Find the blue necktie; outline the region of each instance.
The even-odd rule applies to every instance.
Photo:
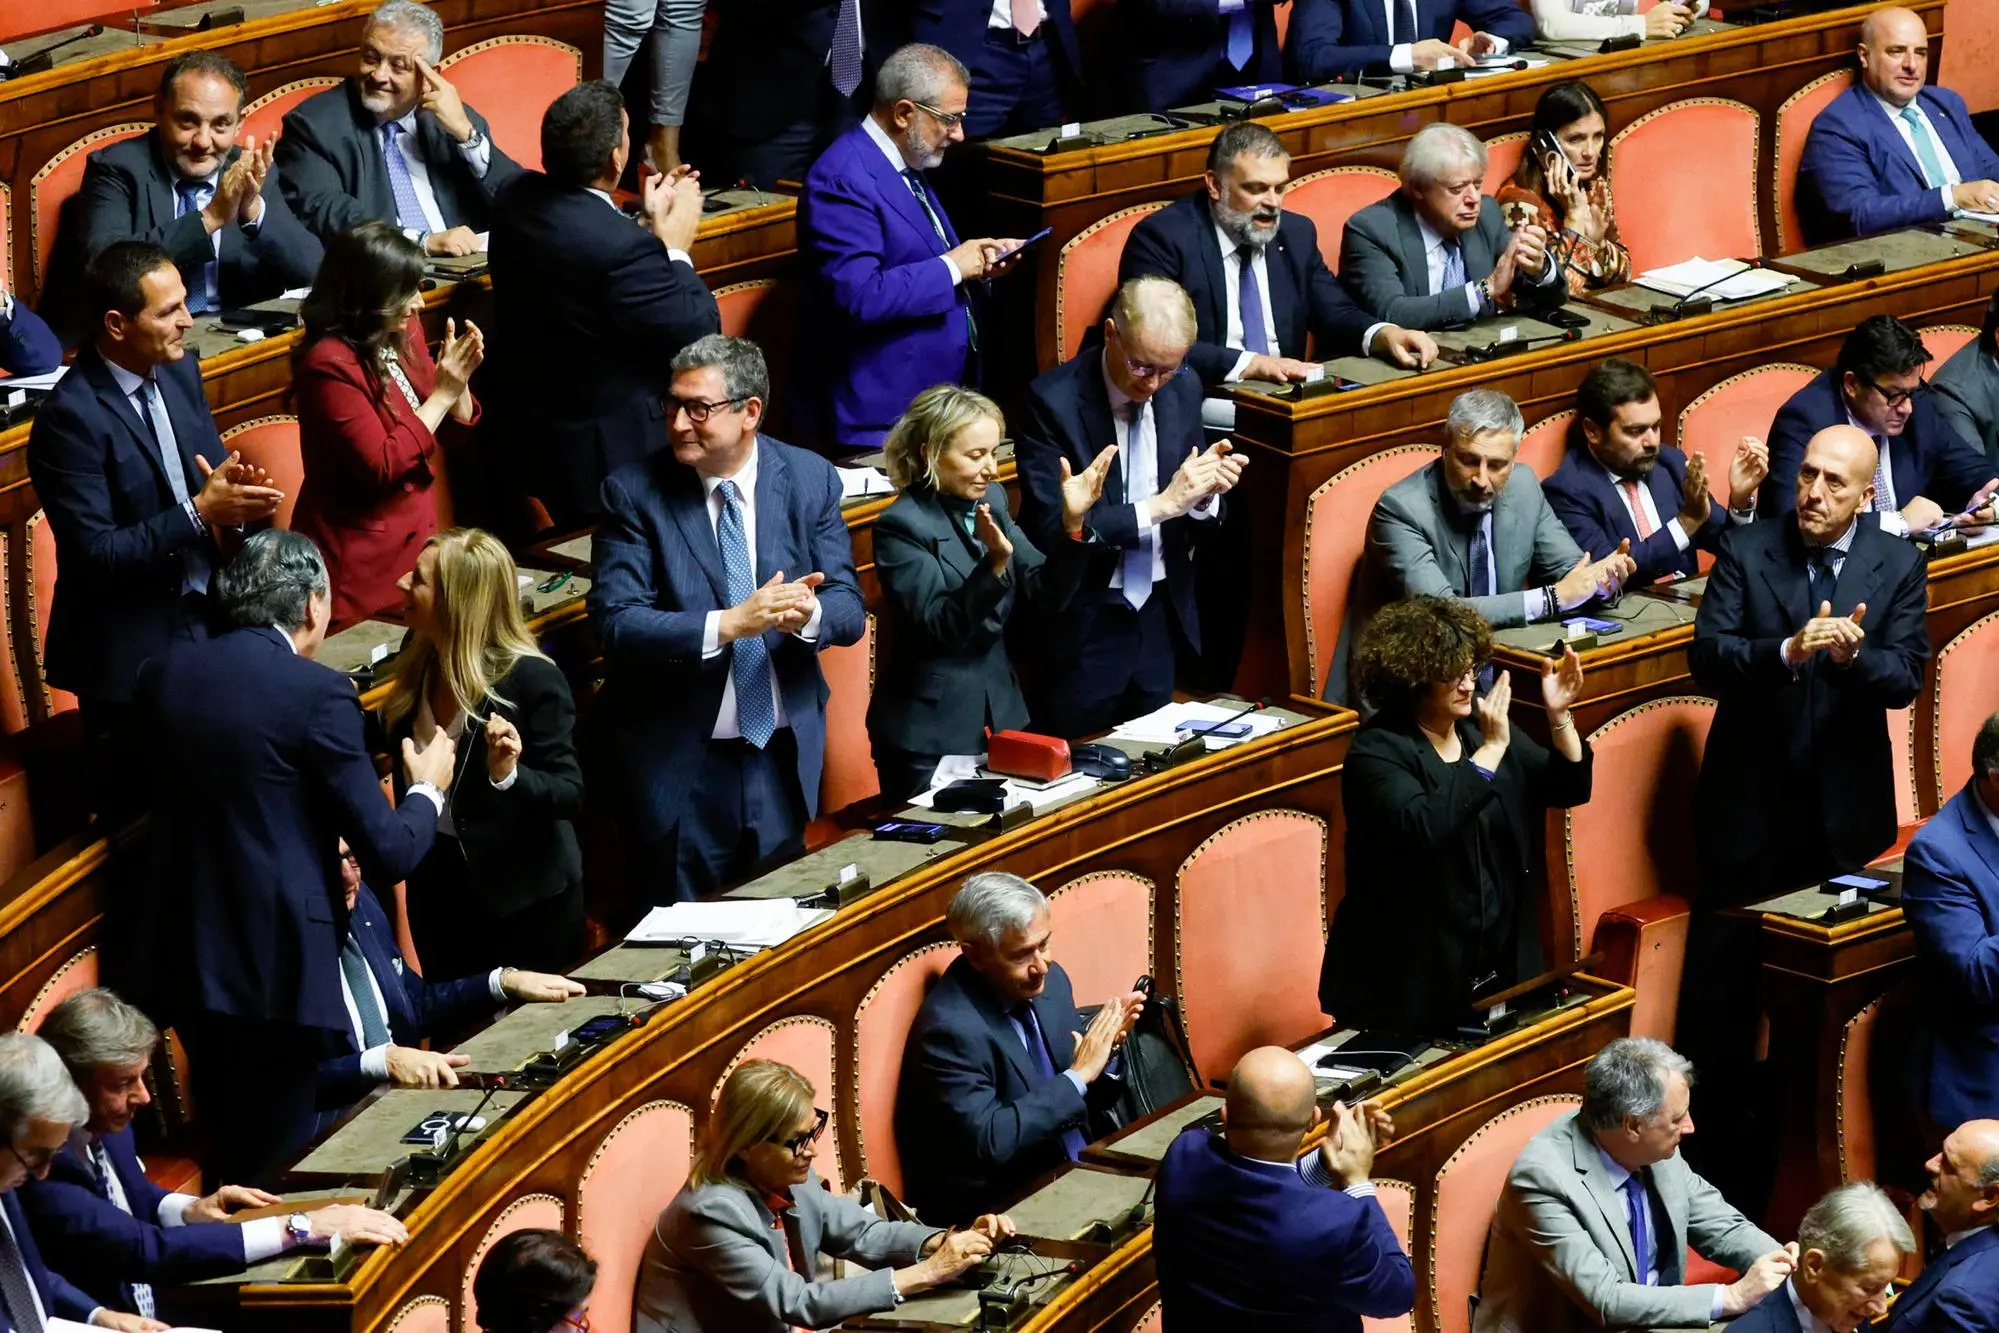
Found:
[[[1254,17],[1246,3],[1244,8],[1230,15],[1227,39],[1227,59],[1235,69],[1242,70],[1249,64],[1254,52]]]
[[[353,999],[361,1030],[362,1049],[367,1050],[389,1043],[393,1038],[377,1003],[369,966],[351,930],[341,947],[340,964]]]
[[[1043,1085],[1058,1076],[1031,1003],[1023,1001],[1014,1007],[1010,1015],[1023,1036],[1030,1063]],[[1061,1137],[1065,1154],[1071,1162],[1079,1158],[1087,1143],[1085,1136],[1078,1130],[1072,1127],[1064,1130]]]
[[[1417,28],[1413,0],[1398,0],[1394,15],[1394,25],[1391,37],[1391,45],[1400,45],[1413,44],[1417,39]]]
[[[187,303],[191,313],[207,313],[219,308],[216,294],[219,262],[212,258],[202,268],[198,291],[190,290]],[[175,188],[179,208],[176,217],[200,213],[204,205],[203,194],[212,195],[208,182],[196,180],[176,181]],[[210,238],[211,256],[214,249],[214,241]]]
[[[1256,253],[1254,247],[1244,245],[1237,252],[1240,262],[1239,313],[1243,328],[1244,348],[1253,353],[1268,354],[1271,350],[1265,325],[1260,287],[1255,274],[1253,263]]]
[[[1157,491],[1156,448],[1149,448],[1141,429],[1145,404],[1133,402],[1121,405],[1117,410],[1126,417],[1125,484],[1127,503],[1137,505],[1146,503]],[[1141,610],[1151,594],[1154,580],[1153,542],[1158,538],[1157,528],[1142,532],[1133,545],[1124,549],[1121,561],[1123,599],[1134,610]]]
[[[1456,241],[1447,241],[1444,246],[1444,256],[1439,290],[1439,294],[1450,292],[1462,287],[1467,283],[1467,277],[1460,246]]]
[[[170,418],[160,397],[156,380],[150,377],[142,381],[137,391],[140,418],[153,440],[176,505],[185,511],[192,496],[184,462],[181,456]],[[209,585],[210,567],[206,545],[197,544],[182,550],[183,591],[206,593]]]
[[[1647,1190],[1642,1175],[1633,1172],[1622,1186],[1626,1197],[1628,1219],[1633,1243],[1636,1279],[1640,1284],[1649,1285],[1648,1272],[1655,1266],[1647,1261],[1651,1251],[1650,1232],[1650,1208]]]
[[[770,677],[769,650],[761,634],[737,639],[731,645],[731,676],[735,689],[739,735],[761,751],[774,735],[776,721]],[[740,493],[733,481],[724,480],[717,486],[724,505],[716,528],[725,570],[725,593],[730,606],[740,605],[756,591],[756,582],[747,542]]]
[[[829,58],[830,73],[834,87],[844,97],[851,96],[861,82],[863,65],[862,35],[860,25],[860,0],[842,0],[836,21]]]
[[[404,128],[397,122],[390,122],[381,126],[386,167],[396,208],[398,225],[403,229],[426,233],[432,230],[417,194],[412,174],[399,142]]]
[[[1493,595],[1492,554],[1484,516],[1476,516],[1471,536],[1470,548],[1468,597],[1475,598]]]
[[[1946,183],[1947,173],[1938,157],[1923,119],[1911,103],[1901,108],[1899,116],[1909,129],[1912,142],[1927,184],[1932,189],[1940,188]]]

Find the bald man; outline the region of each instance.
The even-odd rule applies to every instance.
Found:
[[[1190,1127],[1169,1148],[1159,1170],[1154,1239],[1165,1333],[1215,1333],[1252,1328],[1261,1333],[1359,1333],[1362,1317],[1392,1318],[1412,1311],[1415,1283],[1410,1264],[1375,1199],[1370,1174],[1375,1152],[1392,1137],[1392,1121],[1376,1102],[1351,1110],[1336,1102],[1320,1150],[1300,1159],[1300,1145],[1317,1120],[1313,1074],[1298,1056],[1280,1047],[1262,1047],[1245,1054],[1230,1075],[1222,1133]]]
[[[1677,1032],[1713,1092],[1699,1110],[1711,1128],[1689,1155],[1740,1209],[1759,1216],[1772,1154],[1754,1122],[1755,1097],[1748,1094],[1759,1010],[1756,927],[1749,918],[1723,918],[1721,910],[1861,868],[1895,842],[1897,823],[1887,712],[1910,705],[1922,684],[1927,657],[1925,559],[1911,544],[1885,534],[1870,515],[1878,453],[1866,432],[1843,424],[1821,430],[1808,441],[1796,475],[1794,512],[1726,533],[1698,612],[1689,663],[1697,685],[1719,701],[1696,787],[1694,833],[1701,866]]]
[[[1919,1201],[1948,1249],[1932,1259],[1895,1304],[1887,1333],[1999,1333],[1999,1142],[1999,1121],[1984,1119],[1966,1122],[1947,1137],[1940,1152],[1925,1165],[1931,1183]]]
[[[1924,20],[1905,8],[1875,10],[1862,25],[1857,51],[1860,80],[1821,111],[1810,127],[1801,163],[1798,202],[1808,240],[1819,243],[1941,221],[1968,211],[1999,212],[1999,156],[1974,130],[1963,98],[1943,87],[1927,85],[1930,51]]]

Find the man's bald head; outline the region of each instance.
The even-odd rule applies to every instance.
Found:
[[[1809,544],[1824,545],[1837,540],[1852,522],[1855,515],[1874,501],[1873,480],[1879,453],[1871,437],[1856,427],[1840,425],[1819,430],[1808,442],[1796,482],[1796,504],[1798,527]]]
[[[1999,1120],[1983,1119],[1964,1122],[1946,1137],[1938,1154],[1925,1163],[1930,1185],[1919,1201],[1921,1208],[1930,1212],[1939,1229],[1946,1235],[1999,1223]]]
[[[1926,27],[1920,17],[1906,8],[1890,7],[1871,12],[1860,27],[1857,52],[1862,78],[1868,88],[1898,108],[1912,101],[1926,82],[1929,58]]]
[[[1291,1159],[1316,1119],[1315,1083],[1310,1068],[1298,1056],[1283,1047],[1256,1047],[1241,1058],[1230,1075],[1224,1115],[1229,1147],[1241,1155],[1276,1161]]]

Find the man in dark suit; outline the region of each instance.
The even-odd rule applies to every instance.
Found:
[[[607,676],[597,706],[624,790],[620,816],[635,868],[655,902],[705,896],[801,852],[804,827],[816,810],[824,758],[826,685],[816,657],[822,648],[857,642],[865,623],[835,471],[826,460],[758,433],[770,389],[762,353],[747,340],[712,334],[676,356],[666,412],[673,447],[614,473],[605,483],[588,609],[604,650]]]
[[[1119,1090],[1112,1057],[1144,1005],[1140,991],[1110,998],[1087,1025],[1080,1020],[1067,974],[1050,956],[1052,929],[1047,901],[1035,886],[1015,875],[992,871],[970,877],[947,907],[947,926],[962,951],[925,998],[911,1029],[900,1072],[894,1127],[910,1203],[931,1223],[964,1224],[1017,1195],[1023,1186],[1079,1155],[1089,1139],[1089,1113],[1115,1103]]]
[[[1179,669],[1191,672],[1202,646],[1192,553],[1220,516],[1223,495],[1236,484],[1247,461],[1226,439],[1203,450],[1199,384],[1180,373],[1198,330],[1186,293],[1168,279],[1142,276],[1121,285],[1103,328],[1103,346],[1086,347],[1076,358],[1034,380],[1016,434],[1016,459],[1022,488],[1021,523],[1041,550],[1065,539],[1061,490],[1065,474],[1081,474],[1108,444],[1118,448],[1088,525],[1123,556],[1103,574],[1085,581],[1066,609],[1046,622],[1032,713],[1038,729],[1075,739],[1169,703]]]
[[[1339,278],[1362,306],[1377,318],[1412,328],[1440,329],[1512,308],[1559,305],[1567,296],[1543,229],[1532,223],[1510,232],[1494,199],[1481,193],[1488,155],[1482,142],[1460,126],[1438,122],[1424,127],[1411,139],[1400,164],[1401,187],[1387,198],[1354,213],[1343,232]]]
[[[1704,458],[1661,443],[1662,412],[1653,378],[1642,365],[1614,357],[1591,371],[1577,390],[1579,441],[1572,439],[1566,457],[1541,489],[1550,507],[1583,551],[1594,556],[1627,544],[1636,566],[1631,582],[1640,587],[1695,571],[1693,550],[1714,552],[1728,526],[1754,521],[1757,489],[1767,469],[1767,450],[1761,441],[1745,437],[1733,458],[1727,479],[1729,500],[1725,511],[1712,503]]]
[[[84,254],[92,257],[113,241],[138,238],[164,246],[190,285],[190,312],[209,313],[268,300],[290,289],[311,286],[322,256],[322,245],[294,217],[272,172],[274,143],[237,145],[246,88],[242,71],[228,58],[212,52],[195,50],[167,63],[155,101],[156,127],[151,134],[113,144],[89,154],[80,193]]]
[[[233,1212],[281,1203],[280,1197],[239,1185],[224,1184],[204,1197],[168,1192],[149,1180],[135,1149],[131,1125],[138,1111],[152,1102],[145,1080],[160,1034],[144,1013],[103,988],[72,994],[44,1017],[36,1032],[54,1048],[88,1105],[88,1119],[52,1161],[47,1178],[24,1182],[19,1196],[46,1259],[105,1308],[151,1318],[157,1313],[154,1285],[177,1285],[228,1274],[299,1247],[322,1247],[338,1236],[352,1243],[398,1244],[408,1238],[403,1224],[391,1215],[366,1207],[339,1204],[291,1216],[267,1216],[225,1226]]]
[[[285,116],[275,161],[284,195],[299,218],[322,241],[356,222],[373,219],[395,222],[429,254],[457,256],[476,253],[495,213],[491,201],[520,168],[492,143],[485,119],[463,103],[454,86],[435,69],[443,53],[443,25],[434,12],[416,0],[384,0],[363,26],[358,73],[338,86],[307,98]]]
[[[1924,20],[1905,8],[1881,8],[1871,12],[1861,26],[1858,47],[1860,80],[1821,110],[1810,126],[1802,156],[1797,196],[1807,239],[1816,244],[1942,221],[1966,211],[1999,212],[1999,157],[1975,130],[1963,98],[1941,86],[1928,86],[1929,48]]]
[[[309,538],[276,529],[256,533],[217,581],[224,618],[233,628],[213,639],[177,644],[143,666],[137,693],[149,772],[160,775],[152,790],[154,877],[135,907],[139,937],[151,943],[126,989],[175,1026],[189,1051],[195,1095],[211,1137],[203,1172],[211,1179],[255,1184],[305,1142],[316,1122],[315,1089],[322,1045],[352,1022],[343,994],[342,948],[347,914],[338,876],[340,839],[350,841],[364,870],[383,883],[403,879],[429,849],[452,775],[455,745],[441,730],[426,748],[405,740],[402,755],[412,784],[398,809],[385,803],[364,738],[361,705],[349,679],[310,660],[323,641],[332,610],[325,567]]]
[[[1910,704],[1921,687],[1928,658],[1926,566],[1919,551],[1860,517],[1871,505],[1878,456],[1865,431],[1841,424],[1814,435],[1795,474],[1794,512],[1736,529],[1724,539],[1698,612],[1689,663],[1696,683],[1719,701],[1695,789],[1694,835],[1701,866],[1677,1031],[1709,1074],[1709,1086],[1731,1090],[1702,1108],[1711,1130],[1697,1150],[1705,1173],[1751,1213],[1760,1212],[1774,1150],[1756,1068],[1758,933],[1752,918],[1725,914],[1728,908],[1864,867],[1894,842],[1897,829],[1887,712]]]
[[[0,370],[10,375],[39,375],[54,369],[62,363],[63,351],[60,341],[41,317],[0,287]]]
[[[1392,1136],[1392,1121],[1375,1103],[1353,1109],[1336,1102],[1320,1149],[1300,1159],[1299,1146],[1318,1118],[1312,1070],[1295,1054],[1278,1046],[1246,1052],[1229,1075],[1222,1133],[1198,1126],[1182,1131],[1160,1162],[1154,1236],[1164,1328],[1170,1332],[1248,1327],[1359,1333],[1362,1318],[1391,1319],[1411,1313],[1416,1295],[1412,1266],[1377,1202],[1370,1174],[1375,1154]]]
[[[673,355],[697,338],[720,330],[719,313],[711,291],[695,272],[689,252],[702,217],[699,181],[684,174],[648,180],[641,226],[622,215],[610,196],[627,165],[628,118],[617,89],[601,81],[572,88],[551,104],[542,121],[544,174],[524,172],[505,191],[492,238],[491,267],[497,328],[489,384],[513,459],[515,483],[540,500],[562,530],[582,526],[597,517],[603,479],[618,468],[645,457],[667,443],[662,405]]]
[[[1979,1119],[1961,1125],[1945,1139],[1941,1149],[1926,1165],[1930,1186],[1918,1202],[1929,1215],[1947,1250],[1929,1261],[1896,1302],[1885,1333],[1999,1333],[1999,1120]]]
[[[1068,0],[914,0],[912,35],[915,40],[941,47],[962,62],[970,73],[971,94],[963,127],[967,139],[1056,128],[1069,117],[1064,108],[1076,106],[1084,70]]]
[[[1924,383],[1923,368],[1931,358],[1918,332],[1889,314],[1867,317],[1846,336],[1834,365],[1795,393],[1779,411],[1772,427],[1769,473],[1761,489],[1760,508],[1767,517],[1782,514],[1795,506],[1800,462],[1807,442],[1826,427],[1851,424],[1871,437],[1879,454],[1870,507],[1882,531],[1902,537],[1947,521],[1964,524],[1993,522],[1992,496],[1999,483],[1983,450],[1958,436],[1944,420]]]
[[[1211,99],[1216,88],[1268,83],[1281,77],[1283,66],[1275,18],[1276,0],[1117,0],[1112,41],[1120,69],[1124,103],[1129,110],[1158,112]]]
[[[798,206],[799,253],[811,275],[811,313],[796,363],[812,385],[800,407],[815,421],[818,436],[843,450],[875,449],[918,392],[939,381],[979,382],[978,313],[972,281],[1002,271],[1001,255],[1019,248],[1019,241],[984,238],[961,241],[923,174],[941,165],[949,145],[962,141],[969,94],[968,73],[954,57],[937,47],[913,43],[888,58],[876,79],[873,111],[854,129],[839,137],[811,168]]]
[[[1999,957],[1999,713],[1984,722],[1972,744],[1970,781],[1916,833],[1904,861],[1903,909],[1916,943],[1918,1001],[1910,1072],[1916,1103],[1935,1135],[1966,1120],[1999,1117]]]
[[[106,246],[87,267],[85,287],[94,336],[35,417],[28,445],[28,468],[54,533],[60,570],[49,616],[45,670],[49,684],[78,694],[103,814],[126,815],[126,781],[137,759],[121,750],[140,662],[174,643],[205,635],[209,582],[220,552],[210,531],[264,519],[283,496],[223,446],[208,409],[196,360],[186,354],[182,338],[191,326],[182,278],[165,250],[149,242],[125,241]]]
[[[1732,1333],[1863,1333],[1887,1312],[1892,1282],[1906,1256],[1916,1253],[1915,1236],[1888,1196],[1872,1182],[1856,1181],[1836,1187],[1816,1203],[1799,1223],[1797,1264],[1781,1291],[1770,1295],[1727,1326]]]
[[[1404,74],[1473,64],[1482,56],[1501,56],[1530,44],[1536,35],[1532,13],[1508,0],[1394,0],[1387,7],[1379,0],[1296,0],[1287,41],[1290,71],[1297,82],[1315,84],[1358,75]],[[1453,29],[1460,20],[1473,31],[1460,44],[1451,44]]]

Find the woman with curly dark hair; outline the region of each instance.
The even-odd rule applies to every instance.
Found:
[[[529,1229],[509,1234],[496,1243],[483,1260],[473,1282],[473,1297],[480,1333],[589,1333],[588,1303],[596,1278],[597,1264],[577,1243],[555,1230]]]
[[[1474,999],[1506,988],[1541,971],[1537,914],[1528,888],[1534,826],[1549,808],[1581,805],[1591,794],[1591,757],[1569,712],[1582,684],[1582,666],[1572,649],[1542,667],[1541,691],[1553,751],[1510,726],[1511,678],[1502,672],[1488,694],[1477,694],[1479,671],[1491,657],[1491,627],[1463,601],[1421,595],[1386,607],[1365,627],[1354,656],[1356,685],[1375,712],[1352,741],[1341,782],[1346,822],[1346,889],[1329,936],[1320,983],[1320,1003],[1341,1025],[1419,1035],[1449,1031]]]

